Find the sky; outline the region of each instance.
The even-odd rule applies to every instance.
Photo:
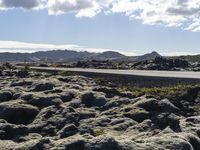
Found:
[[[100,52],[110,50],[114,50],[129,55],[135,55],[147,53],[152,51],[156,51],[164,55],[177,55],[196,54],[200,53],[200,0],[0,0],[0,52],[32,52],[40,50],[63,49],[68,49],[82,51]]]

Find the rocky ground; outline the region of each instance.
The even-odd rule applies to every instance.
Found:
[[[190,62],[186,60],[177,58],[157,57],[155,59],[138,61],[128,61],[130,60],[124,61],[104,60],[92,60],[73,62],[69,63],[65,63],[57,64],[57,67],[62,67],[83,68],[87,68],[106,69],[127,69],[146,70],[156,70],[175,71],[200,71],[200,62]],[[40,64],[36,66],[44,67],[48,67],[48,65],[44,64]]]
[[[156,58],[152,60],[142,61],[134,63],[131,67],[132,69],[147,70],[158,70],[175,71],[200,71],[200,63],[198,62],[193,63],[185,60],[176,58],[176,59],[160,57],[156,57]]]
[[[1,72],[0,83],[0,150],[93,150],[153,150],[157,149],[162,150],[198,150],[200,147],[200,117],[194,112],[193,105],[198,99],[188,101],[184,99],[178,103],[167,99],[157,99],[152,96],[147,96],[135,97],[129,92],[121,92],[113,87],[100,85],[92,79],[80,76],[69,76],[65,77],[61,76],[39,73],[25,73],[22,71],[4,71]]]

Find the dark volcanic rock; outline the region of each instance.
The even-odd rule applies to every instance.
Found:
[[[110,137],[98,137],[94,139],[93,139],[88,143],[85,145],[85,150],[121,150],[121,148],[119,144],[114,138]]]
[[[11,92],[7,91],[4,91],[0,92],[0,102],[8,101],[12,99],[13,95]]]
[[[35,94],[37,95],[30,94],[26,94],[22,96],[22,100],[23,98],[27,103],[40,108],[47,107],[53,105],[58,105],[62,104],[62,101],[58,95],[46,94],[47,95],[41,94]]]
[[[54,141],[54,143],[55,147],[51,149],[54,150],[59,150],[57,149],[62,150],[84,150],[85,145],[86,141],[82,138],[78,136],[79,137],[71,137],[63,139],[56,141]]]
[[[28,76],[29,75],[28,71],[22,70],[21,70],[17,72],[16,75],[17,77],[24,78]]]
[[[161,57],[157,57],[153,60],[148,60],[137,62],[132,66],[133,69],[148,70],[175,70],[188,69],[190,66],[189,62],[185,61],[187,60],[177,59],[173,59]]]
[[[63,102],[68,102],[72,100],[72,99],[76,97],[76,94],[72,91],[66,91],[68,92],[64,92],[60,94],[60,97]]]
[[[63,138],[71,136],[77,133],[78,131],[77,127],[73,124],[69,124],[71,125],[65,125],[67,126],[63,127],[63,129],[58,132],[58,135],[61,137],[59,138]]]
[[[174,105],[167,99],[162,99],[164,100],[160,100],[158,103],[160,111],[170,112],[174,113],[172,112],[176,112],[180,111],[179,108],[178,108]]]
[[[168,126],[173,130],[179,132],[180,130],[179,120],[180,118],[174,114],[171,114],[163,113],[161,114],[160,114],[152,116],[152,118],[151,118],[154,123],[160,128],[163,129],[167,127]]]
[[[158,101],[156,99],[152,98],[148,99],[141,100],[139,101],[134,104],[135,106],[140,107],[148,111],[152,111],[157,109],[158,107]]]
[[[124,113],[124,116],[132,119],[138,122],[142,122],[143,121],[146,119],[150,118],[151,114],[150,116],[150,113],[142,109],[134,108],[132,108],[134,109],[128,112]]]
[[[23,125],[15,125],[11,124],[4,122],[6,123],[0,123],[0,139],[3,140],[16,140],[20,137],[26,135],[27,131],[27,127]]]
[[[41,91],[52,90],[54,86],[54,84],[50,83],[39,83],[37,84],[36,84],[33,90],[34,91]]]
[[[93,93],[91,92],[86,92],[88,93],[84,93],[81,98],[82,103],[86,105],[87,107],[91,107],[93,102],[94,102],[95,98]]]
[[[39,139],[31,140],[27,142],[20,143],[19,145],[15,147],[15,150],[45,150],[50,149],[51,146],[49,145],[51,144],[49,139],[48,138],[44,139],[46,138],[42,139]]]
[[[31,122],[35,117],[38,114],[39,110],[35,107],[30,105],[17,103],[15,102],[5,102],[0,104],[0,118],[4,119],[10,123],[19,124],[27,124]]]
[[[85,106],[89,107],[96,106],[100,106],[98,107],[105,105],[106,103],[106,99],[103,97],[95,97],[94,93],[90,92],[88,92],[84,93],[81,97],[81,100],[84,105],[85,103]]]

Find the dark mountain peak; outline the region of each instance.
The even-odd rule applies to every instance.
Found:
[[[118,59],[128,57],[118,52],[112,51],[106,51],[104,52],[103,52],[99,54],[98,54],[94,57],[92,58],[95,59],[100,60],[98,59],[103,60],[107,59],[112,60],[117,60]]]
[[[158,52],[154,51],[153,52],[145,54],[141,56],[140,55],[140,60],[152,60],[156,58],[157,57],[161,57],[161,56]]]
[[[148,53],[142,56],[148,56],[149,55],[150,56],[161,57],[161,56],[158,52],[154,51],[150,52],[152,53]]]

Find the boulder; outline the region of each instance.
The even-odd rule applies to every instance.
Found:
[[[25,70],[19,70],[18,72],[17,70],[16,76],[22,78],[24,78],[28,76],[29,74],[29,72]]]
[[[58,140],[53,142],[54,147],[50,150],[86,150],[84,149],[85,143],[85,139],[81,138],[83,137],[77,136],[73,136],[71,137],[70,137]]]
[[[68,102],[72,100],[72,99],[76,97],[76,95],[75,91],[67,91],[62,93],[61,92],[60,97],[63,102]]]
[[[15,140],[25,135],[26,135],[27,131],[27,127],[23,125],[16,125],[8,123],[0,123],[0,139],[3,140]]]
[[[8,101],[12,99],[13,95],[12,92],[8,91],[4,91],[0,92],[0,102]]]
[[[149,118],[151,116],[149,112],[148,112],[143,109],[135,107],[135,109],[134,107],[131,111],[125,112],[124,111],[124,116],[128,118],[130,118],[138,122],[140,122],[144,121],[144,120]]]
[[[48,107],[49,106],[54,105],[58,105],[62,104],[62,101],[58,95],[54,94],[26,94],[22,96],[22,100],[23,98],[28,104],[39,107],[40,108]]]
[[[34,88],[33,87],[33,91],[38,91],[36,92],[43,91],[52,90],[53,89],[55,85],[54,84],[45,82],[46,83],[40,83],[36,84]]]
[[[56,132],[61,130],[65,125],[70,124],[78,125],[79,118],[79,114],[75,112],[74,111],[72,108],[65,108],[61,106],[48,106],[50,107],[43,108],[30,125],[29,123],[29,128],[30,132],[43,134],[41,135],[46,136],[56,136]]]
[[[179,130],[180,132],[180,125],[179,127],[180,120],[179,122],[180,118],[180,117],[172,113],[168,114],[170,113],[162,113],[160,114],[156,114],[152,115],[152,118],[151,118],[154,123],[161,129],[163,129],[167,127],[168,126],[173,130],[178,132]]]
[[[87,92],[85,93],[81,96],[81,100],[84,105],[85,103],[85,106],[90,107],[91,107],[93,102],[95,99],[94,94],[91,92]]]
[[[82,94],[81,99],[82,103],[85,104],[86,107],[98,106],[99,107],[104,106],[106,104],[106,100],[105,97],[101,96],[94,96],[96,95],[92,92],[84,92],[86,93]]]
[[[85,144],[85,150],[121,150],[121,146],[119,144],[113,137],[104,136],[100,136],[95,138],[94,138],[89,141],[89,142]]]
[[[144,109],[148,111],[156,111],[157,110],[159,106],[158,105],[158,100],[157,100],[153,98],[148,98],[150,99],[143,99],[135,103],[134,106],[136,106]]]
[[[73,124],[71,124],[64,126],[58,133],[59,137],[61,138],[65,138],[73,135],[77,133],[78,131],[77,127]]]
[[[38,108],[27,104],[20,104],[20,102],[18,101],[14,102],[5,102],[0,104],[0,117],[1,119],[5,119],[7,122],[17,124],[27,124],[31,122],[35,117],[38,113],[39,112]]]
[[[163,99],[158,102],[158,103],[160,111],[168,112],[171,113],[169,112],[173,113],[181,111],[178,109],[180,108],[178,108],[167,99]]]

